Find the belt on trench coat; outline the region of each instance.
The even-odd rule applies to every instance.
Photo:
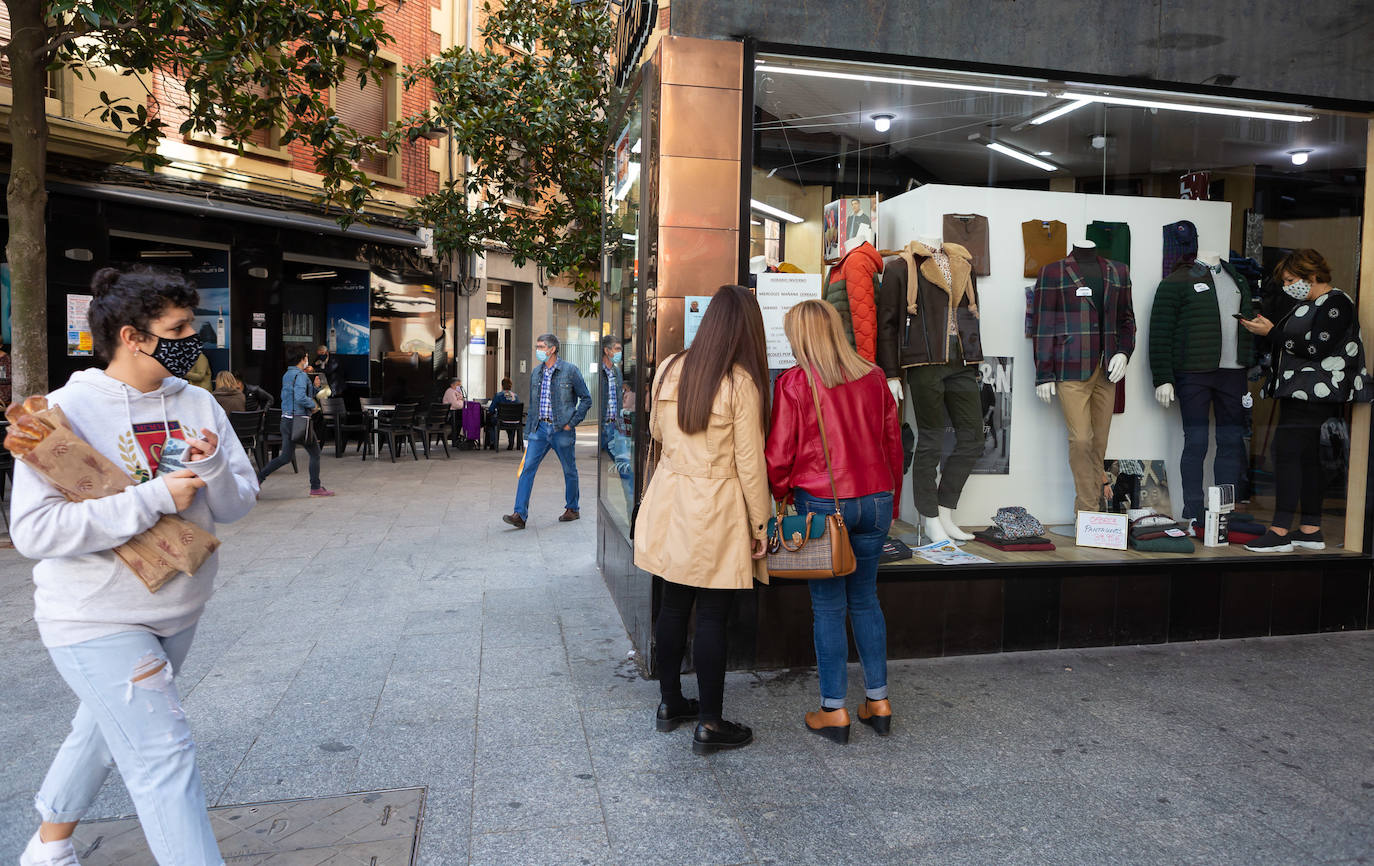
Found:
[[[680,475],[691,477],[717,479],[737,478],[737,473],[733,468],[709,468],[704,470],[686,469],[675,466],[665,453],[659,457],[659,467]]]

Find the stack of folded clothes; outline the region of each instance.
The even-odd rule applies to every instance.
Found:
[[[1178,523],[1168,516],[1152,512],[1132,520],[1129,529],[1129,543],[1132,548],[1147,552],[1194,553],[1194,546],[1184,530],[1180,529]]]
[[[1235,544],[1245,544],[1260,538],[1267,530],[1267,526],[1255,520],[1253,515],[1246,513],[1234,513],[1229,516],[1228,525],[1228,542]]]
[[[1039,535],[1023,536],[1012,538],[1007,537],[1001,529],[995,525],[974,532],[975,540],[999,550],[1008,551],[1047,551],[1056,550],[1055,546],[1048,538]]]

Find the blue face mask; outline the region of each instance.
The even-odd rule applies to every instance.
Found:
[[[618,365],[622,363],[623,352],[615,352],[612,356],[612,363]]]
[[[535,355],[537,360],[541,363],[545,363],[548,358],[548,353],[544,350],[540,349],[536,349]]]

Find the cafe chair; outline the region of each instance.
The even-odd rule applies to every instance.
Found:
[[[524,403],[499,403],[496,407],[496,428],[495,443],[499,451],[499,442],[501,431],[506,432],[508,440],[508,450],[510,450],[509,442],[514,441],[517,450],[523,451]]]
[[[437,440],[443,446],[446,458],[451,456],[449,450],[447,438],[451,428],[449,420],[449,408],[442,402],[429,403],[428,412],[417,416],[413,431],[421,437],[426,457],[429,459],[431,439]]]
[[[245,451],[252,459],[259,471],[266,463],[264,431],[264,411],[232,411],[228,413],[232,428]]]
[[[386,437],[390,453],[391,462],[395,462],[399,444],[409,444],[413,459],[418,460],[418,453],[415,446],[414,434],[416,406],[412,404],[401,404],[394,411],[382,413],[377,422],[376,430],[379,435]]]

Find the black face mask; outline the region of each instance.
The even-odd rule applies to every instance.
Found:
[[[163,365],[172,376],[183,378],[192,369],[202,352],[202,341],[197,333],[183,338],[175,339],[157,337],[158,343],[149,356]]]

